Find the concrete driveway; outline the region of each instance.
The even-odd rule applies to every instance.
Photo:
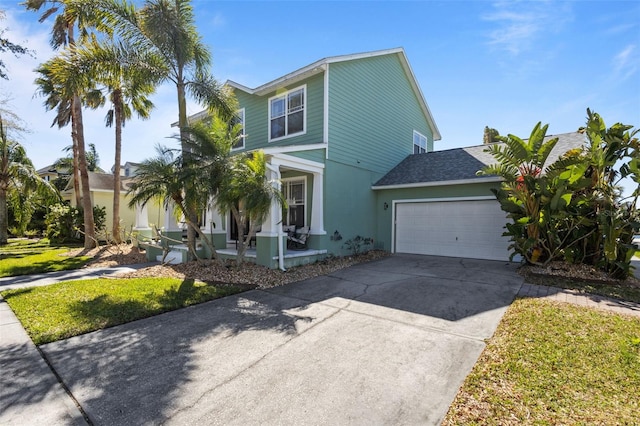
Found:
[[[485,346],[483,340],[492,335],[503,314],[521,286],[522,278],[515,273],[516,265],[500,262],[421,256],[399,255],[362,265],[321,277],[265,291],[257,290],[40,347],[94,425],[147,424],[296,424],[439,424],[458,389]]]

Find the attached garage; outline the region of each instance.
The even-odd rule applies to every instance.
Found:
[[[394,227],[393,234],[393,252],[498,260],[509,260],[508,238],[501,236],[507,219],[495,198],[480,197],[469,199],[399,200],[393,202]]]

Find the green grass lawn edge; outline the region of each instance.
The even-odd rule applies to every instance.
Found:
[[[49,240],[44,240],[10,240],[8,244],[0,247],[0,277],[8,277],[76,269],[80,268],[89,262],[92,258],[88,256],[64,256],[74,246],[64,246],[50,245]]]
[[[638,419],[640,387],[640,318],[545,300],[527,298],[517,300],[509,307],[493,337],[487,341],[487,346],[459,391],[444,420],[445,425],[472,424],[636,424]]]
[[[222,284],[209,284],[188,279],[164,278],[137,278],[123,279],[101,278],[95,279],[63,282],[46,286],[4,291],[0,293],[12,309],[35,344],[40,345],[141,319],[245,291],[247,287]]]

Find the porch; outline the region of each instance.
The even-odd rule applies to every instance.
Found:
[[[327,254],[327,250],[309,249],[303,250],[289,250],[285,252],[283,265],[285,269],[317,262],[324,259]],[[217,249],[216,252],[222,259],[228,259],[235,260],[237,256],[237,250],[234,241],[227,243],[227,247],[224,249]],[[257,246],[255,246],[245,251],[245,261],[255,263],[258,256]],[[271,258],[273,264],[278,265],[279,263],[279,256],[276,255]]]
[[[270,153],[267,157],[267,179],[276,187],[284,193],[290,207],[283,218],[283,210],[279,204],[274,201],[268,214],[255,237],[255,242],[245,255],[246,260],[264,266],[281,269],[311,263],[322,259],[327,256],[326,243],[326,233],[324,229],[324,164],[281,153]],[[233,221],[230,214],[218,211],[215,207],[215,200],[212,199],[201,220],[201,233],[213,242],[217,253],[224,258],[235,258],[237,254],[235,238],[232,237]],[[174,206],[168,205],[164,216],[163,237],[167,237],[165,244],[175,262],[185,261],[187,257],[187,248],[181,242],[184,225],[176,221],[173,211]],[[287,250],[287,237],[283,230],[283,224],[304,227],[308,230],[308,239],[303,250]],[[138,206],[136,210],[136,229],[142,236],[150,236],[151,230],[147,227],[146,208]],[[161,246],[149,247],[153,254],[148,254],[149,260],[156,260],[158,249],[162,250]],[[297,186],[295,191],[291,190],[294,180]],[[289,184],[287,188],[282,187],[283,180]]]

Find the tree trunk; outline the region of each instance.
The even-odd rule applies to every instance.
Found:
[[[113,201],[113,225],[112,232],[114,241],[119,245],[122,241],[120,233],[120,217],[119,213],[120,205],[120,184],[121,180],[120,176],[121,162],[121,147],[123,120],[122,115],[122,94],[120,89],[116,89],[113,93],[114,110],[115,120],[115,155],[114,178]]]
[[[6,198],[7,192],[4,182],[0,187],[0,245],[6,245],[8,242],[8,221],[7,202]]]
[[[78,144],[78,161],[82,192],[82,204],[84,212],[84,248],[89,249],[96,247],[97,243],[95,232],[95,227],[93,213],[93,208],[90,195],[90,189],[84,138],[82,112],[81,102],[79,96],[75,95],[72,100],[72,124],[75,128]]]
[[[72,130],[72,152],[73,156],[72,161],[72,173],[73,185],[76,203],[76,207],[80,208],[81,204],[80,179],[79,175],[78,158],[78,148],[77,135],[75,131],[76,130]]]
[[[177,86],[179,117],[180,140],[183,159],[183,167],[188,167],[191,160],[188,149],[185,142],[188,137],[187,129],[188,123],[186,100],[185,86],[180,77]],[[186,209],[185,213],[185,217],[188,217],[191,222],[198,223],[198,213],[196,210],[193,196],[194,195],[185,190],[185,205]],[[196,251],[195,250],[196,231],[191,227],[187,227],[187,244],[190,250]],[[193,258],[189,255],[187,260],[193,260]]]

